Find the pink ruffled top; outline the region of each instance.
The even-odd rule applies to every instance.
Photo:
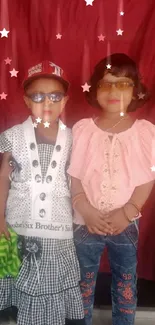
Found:
[[[130,129],[117,134],[110,133],[99,129],[92,118],[81,120],[74,125],[73,130],[73,146],[70,166],[68,172],[70,175],[80,180],[88,199],[93,206],[105,213],[111,211],[124,205],[130,198],[135,188],[138,186],[151,181],[155,179],[155,173],[150,169],[155,163],[155,126],[146,120],[136,120]],[[77,213],[75,223],[83,223],[82,219]]]

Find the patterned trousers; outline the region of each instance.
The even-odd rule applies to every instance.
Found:
[[[137,253],[138,233],[138,229],[133,222],[122,234],[115,236],[102,236],[90,234],[85,226],[74,225],[74,237],[76,248],[81,270],[81,290],[83,298],[86,325],[92,325],[92,315],[94,299],[94,295],[97,275],[100,264],[100,259],[105,247],[107,247],[112,276],[111,294],[112,296],[112,325],[134,325],[135,314],[137,301],[137,277],[136,273],[137,263]]]

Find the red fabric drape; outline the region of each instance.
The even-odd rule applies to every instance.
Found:
[[[21,84],[24,74],[26,68],[38,63],[44,59],[48,59],[63,67],[66,72],[71,83],[70,96],[70,101],[67,106],[64,117],[70,127],[76,121],[81,118],[90,116],[97,113],[97,112],[86,104],[82,90],[81,85],[85,83],[95,64],[108,53],[119,52],[125,52],[134,58],[140,65],[141,76],[149,88],[152,95],[150,102],[137,112],[136,116],[155,122],[155,112],[154,108],[155,100],[155,39],[154,35],[155,29],[155,7],[154,0],[107,0],[94,0],[93,6],[86,6],[85,0],[26,0],[18,0],[14,1],[4,0],[0,0],[0,31],[4,28],[10,31],[7,38],[0,38],[0,93],[4,92],[8,94],[7,100],[0,100],[0,131],[24,120],[28,114],[28,112],[22,100],[22,95]],[[141,221],[139,251],[139,276],[148,279],[155,279],[155,189],[150,199],[144,210],[143,220]],[[19,71],[17,78],[11,76],[8,72],[14,68]],[[124,30],[123,36],[117,36],[116,31],[120,28]],[[106,36],[105,41],[99,41],[98,37],[101,33]],[[4,60],[8,57],[12,59],[11,65],[6,65]],[[57,40],[55,35],[59,33],[62,34],[62,38]],[[124,10],[124,17],[119,15],[120,10]],[[104,261],[102,259],[101,270],[103,270]]]

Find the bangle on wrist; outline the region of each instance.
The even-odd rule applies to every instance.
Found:
[[[125,208],[127,204],[125,204],[123,208],[124,214],[127,220],[131,223],[138,219],[142,217],[142,216],[141,212],[137,211],[139,212],[135,215],[135,217],[130,218],[126,212],[126,209]]]
[[[131,200],[130,200],[124,205],[128,205],[126,204],[134,206],[139,214],[140,211],[141,213],[141,208],[139,208],[139,207],[136,203]]]
[[[80,192],[82,193],[79,193],[72,198],[72,205],[74,209],[76,204],[79,200],[80,200],[82,196],[85,197],[86,197],[85,193],[84,192]]]

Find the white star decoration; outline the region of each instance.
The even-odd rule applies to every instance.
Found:
[[[41,123],[42,119],[38,117],[36,120],[36,122],[32,123],[33,127],[36,128],[37,128],[38,124]],[[46,122],[42,123],[44,124],[44,128],[49,128],[50,124],[47,120]],[[60,128],[61,130],[65,130],[66,128],[66,124],[65,126],[62,122],[62,124],[60,124]]]
[[[91,4],[95,1],[93,0],[85,0],[86,4],[86,6],[91,5],[92,6],[94,4]]]
[[[143,94],[142,92],[138,94],[139,101],[140,99],[144,99],[145,95],[146,94]]]
[[[1,35],[1,38],[6,37],[8,37],[9,30],[8,32],[4,27],[2,31],[0,31]]]
[[[2,99],[6,100],[7,94],[5,94],[4,92],[0,94],[1,100],[4,100]]]
[[[107,69],[111,69],[111,64],[108,64],[106,65]]]
[[[37,128],[38,124],[34,122],[33,124],[32,122],[33,127],[36,128]]]
[[[88,90],[92,87],[89,85],[87,84],[89,83],[85,83],[85,84],[81,86],[83,88],[83,92],[87,91],[88,92],[90,91]]]
[[[124,16],[124,12],[122,11],[120,11],[120,16]]]
[[[115,32],[117,32],[117,35],[121,35],[122,36],[124,31],[121,29],[119,29]]]
[[[124,116],[124,112],[120,112],[120,116]]]
[[[17,77],[17,75],[19,71],[18,71],[13,68],[13,70],[11,71],[9,71],[11,75],[11,77]]]
[[[43,125],[44,123],[44,128],[49,128],[50,124],[49,122],[44,122]]]
[[[101,33],[98,37],[99,41],[104,41],[105,40],[105,36],[102,34]]]
[[[61,130],[65,130],[66,129],[66,125],[62,124],[61,123],[60,128]]]
[[[61,39],[62,37],[62,35],[58,33],[56,36],[57,39]]]
[[[39,116],[36,120],[37,123],[41,123],[42,120]]]
[[[155,166],[154,164],[151,168],[152,172],[155,172]]]
[[[32,126],[35,128],[37,128],[38,124],[41,123],[42,119],[38,117],[37,120],[36,118],[37,124],[36,122],[32,123]],[[42,123],[44,124],[44,128],[49,128],[50,124],[47,120],[46,122]],[[60,126],[61,131],[62,130],[65,130],[66,129],[66,125],[63,124],[63,122]]]

